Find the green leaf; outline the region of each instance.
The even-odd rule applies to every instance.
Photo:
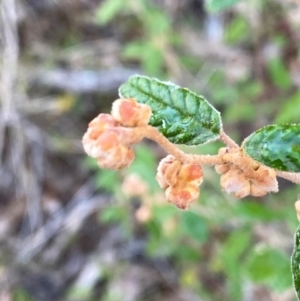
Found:
[[[180,229],[186,234],[198,241],[201,242],[205,242],[208,234],[207,225],[201,216],[198,215],[190,211],[183,211],[181,214],[181,225]]]
[[[224,244],[220,248],[220,258],[223,265],[223,270],[227,275],[229,279],[227,286],[232,300],[241,300],[242,291],[241,290],[241,280],[242,282],[241,273],[241,259],[242,255],[246,252],[249,246],[251,239],[250,229],[239,228],[241,229],[235,229],[230,235]]]
[[[225,34],[224,32],[226,42],[231,44],[238,43],[243,41],[247,41],[249,39],[250,27],[248,22],[247,19],[240,16],[238,16],[233,19],[225,29]]]
[[[246,271],[248,275],[253,282],[262,283],[269,285],[273,289],[277,291],[283,291],[290,287],[291,283],[290,270],[290,261],[287,255],[275,249],[265,248],[267,247],[255,250],[248,258],[245,265]]]
[[[150,122],[151,125],[155,127],[167,138],[172,142],[178,144],[194,145],[203,144],[215,140],[219,137],[222,126],[220,113],[201,96],[194,93],[185,88],[182,88],[172,83],[160,81],[154,78],[150,78],[143,76],[136,75],[129,78],[129,80],[120,87],[119,91],[120,97],[135,98],[138,102],[148,104],[151,108],[153,113]]]
[[[271,78],[273,83],[280,89],[284,90],[288,89],[291,85],[291,81],[290,74],[286,67],[281,59],[276,58],[271,60],[270,61],[268,67]]]
[[[300,106],[300,92],[296,92],[294,95],[284,101],[283,105],[280,109],[278,113],[278,115],[276,119],[276,123],[286,123],[295,122],[300,119],[299,118]]]
[[[105,0],[102,4],[101,6],[96,13],[96,18],[99,22],[100,24],[104,25],[111,21],[114,17],[126,7],[126,1],[120,0]]]
[[[208,11],[209,12],[213,13],[221,11],[226,9],[240,1],[242,0],[206,0],[206,8]]]
[[[295,234],[294,243],[294,249],[291,260],[291,266],[294,289],[295,289],[298,299],[299,301],[300,299],[300,226],[299,226]]]
[[[176,248],[175,256],[179,263],[180,262],[193,262],[197,265],[200,261],[201,255],[198,249],[192,246],[187,245],[183,248]]]
[[[171,218],[172,218],[178,215],[178,209],[174,206],[170,206],[169,204],[165,204],[165,205],[160,204],[153,207],[153,215],[158,222],[162,225],[163,224]]]
[[[105,222],[103,223],[108,223],[121,222],[121,221],[126,219],[126,212],[122,207],[114,206],[110,206],[105,208],[100,212],[99,217],[100,221]]]
[[[97,173],[95,178],[96,184],[98,188],[102,188],[108,191],[113,193],[119,184],[120,183],[119,179],[118,174],[115,170],[105,170],[103,169]]]
[[[141,16],[143,20],[143,25],[145,26],[145,30],[148,35],[156,36],[159,34],[166,33],[171,27],[171,25],[170,20],[168,16],[163,10],[153,8],[151,9],[147,8],[149,9],[145,10],[143,15]]]
[[[235,208],[238,215],[242,217],[244,220],[255,221],[270,221],[278,219],[282,216],[281,213],[283,212],[276,212],[270,208],[270,206],[260,203],[245,201],[247,202],[239,202]]]
[[[163,64],[163,55],[161,49],[160,49],[152,43],[148,41],[139,41],[137,42],[132,42],[126,45],[124,49],[122,55],[123,53],[124,58],[131,59],[135,59],[141,61],[142,68],[148,73],[157,75],[161,73],[162,68]]]
[[[294,172],[300,172],[300,124],[286,124],[284,125],[270,125],[258,130],[245,139],[242,146],[247,154],[259,162],[263,163],[265,165],[278,170]]]
[[[222,247],[221,252],[222,259],[224,263],[225,266],[229,268],[232,261],[237,261],[242,254],[246,251],[248,246],[249,246],[251,238],[251,234],[249,230],[250,229],[246,229],[242,228],[241,229],[237,229],[231,233],[229,237]]]

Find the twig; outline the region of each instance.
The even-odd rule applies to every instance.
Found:
[[[178,148],[165,137],[155,128],[151,126],[146,126],[143,131],[142,135],[147,138],[157,142],[159,145],[163,147],[166,152],[172,155],[177,159],[182,162],[189,163],[212,165],[220,164],[224,163],[221,155],[195,155],[187,154],[178,149]],[[138,130],[140,131],[140,127]]]
[[[29,160],[25,160],[26,146],[28,138],[22,123],[16,107],[15,95],[18,72],[19,42],[18,34],[16,0],[3,0],[1,8],[1,27],[3,38],[3,61],[2,63],[0,93],[1,100],[0,121],[0,174],[4,168],[4,161],[10,165],[10,172],[15,180],[11,187],[17,196],[25,196],[27,201],[27,209],[31,231],[40,226],[41,217],[40,202],[40,190],[33,162],[32,149],[29,142],[30,154],[31,156]],[[4,156],[4,147],[8,150]],[[6,132],[9,139],[6,139]]]
[[[17,26],[17,18],[16,13],[15,0],[3,0],[1,8],[1,26],[3,38],[3,56],[1,76],[0,91],[1,107],[0,116],[0,158],[2,158],[3,150],[5,141],[4,138],[5,134],[5,130],[8,124],[12,124],[14,120],[15,115],[13,99],[13,92],[16,80],[17,74],[18,57],[19,51],[18,47]],[[0,163],[0,169],[1,167],[1,161]]]
[[[221,131],[220,135],[219,140],[226,144],[229,148],[239,148],[239,145],[231,138],[222,130]]]
[[[300,173],[296,173],[280,171],[276,171],[277,176],[281,177],[290,181],[297,184],[300,184]]]
[[[23,240],[19,246],[19,253],[16,259],[17,262],[24,262],[29,261],[33,257],[40,252],[47,242],[61,231],[66,230],[71,233],[77,232],[86,217],[105,206],[111,201],[105,197],[101,198],[93,195],[96,189],[93,184],[93,179],[91,178],[80,188],[70,201],[67,206],[57,212],[51,219],[25,240]]]
[[[10,119],[13,111],[13,94],[14,86],[16,81],[17,73],[18,61],[19,49],[18,45],[17,22],[17,16],[16,11],[15,0],[3,0],[1,8],[2,25],[4,44],[3,66],[1,74],[1,89],[2,111],[4,120]]]

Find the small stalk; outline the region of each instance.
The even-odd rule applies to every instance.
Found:
[[[281,171],[276,171],[276,175],[283,178],[288,180],[294,183],[299,184],[300,184],[300,173],[296,173]]]
[[[235,149],[239,148],[239,145],[230,137],[222,130],[221,129],[219,140],[226,144],[229,147],[227,148]]]
[[[143,136],[156,142],[163,147],[166,152],[174,156],[178,160],[184,163],[192,163],[202,165],[213,165],[220,164],[224,163],[221,155],[199,155],[187,154],[178,149],[178,148],[165,137],[155,128],[151,126],[147,126],[139,128],[139,130],[143,129]]]

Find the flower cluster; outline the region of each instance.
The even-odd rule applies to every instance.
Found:
[[[228,193],[232,193],[235,197],[239,198],[243,198],[249,195],[256,197],[260,197],[265,195],[269,192],[278,192],[278,183],[276,177],[276,173],[274,170],[262,165],[258,165],[253,167],[251,175],[247,174],[241,167],[232,163],[226,163],[224,164],[216,165],[215,168],[218,173],[221,174],[221,187]],[[219,151],[219,155],[224,155],[230,152],[227,148],[221,148]],[[244,153],[240,153],[238,163],[240,164],[246,158]],[[245,162],[245,166],[247,166],[248,162]]]
[[[259,198],[269,192],[278,192],[278,186],[276,175],[276,171],[257,162],[245,154],[244,150],[234,143],[226,136],[228,147],[221,148],[217,156],[201,155],[192,155],[184,154],[155,128],[148,125],[152,112],[148,105],[139,103],[132,98],[116,100],[113,104],[111,114],[101,114],[89,123],[89,127],[82,140],[84,149],[89,156],[96,158],[100,167],[110,169],[120,169],[129,166],[134,158],[133,144],[137,143],[146,137],[157,142],[168,152],[172,154],[163,159],[159,164],[156,178],[160,186],[164,189],[167,200],[181,209],[187,209],[190,204],[198,199],[200,192],[199,187],[203,180],[202,164],[214,164],[216,170],[221,176],[221,187],[228,193],[238,198],[243,198],[249,195]]]
[[[201,166],[197,164],[187,163],[183,163],[175,159],[175,156],[169,155],[159,162],[158,170],[156,178],[160,186],[165,190],[165,194],[168,202],[172,203],[181,209],[185,209],[189,207],[190,204],[198,199],[200,192],[199,186],[200,186],[203,180],[203,174]]]
[[[85,152],[90,156],[97,159],[97,161],[100,167],[110,169],[120,169],[130,165],[134,158],[134,152],[131,147],[131,145],[140,141],[143,137],[140,132],[134,131],[133,127],[146,126],[150,120],[151,114],[151,110],[149,106],[142,104],[140,104],[133,99],[119,99],[114,102],[112,109],[111,114],[101,114],[91,121],[87,131],[84,135],[82,141]]]

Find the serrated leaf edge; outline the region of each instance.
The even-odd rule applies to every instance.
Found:
[[[242,149],[244,147],[242,146],[246,143],[246,139],[247,140],[253,135],[257,133],[257,132],[269,127],[274,126],[285,126],[283,125],[290,126],[295,126],[299,125],[300,127],[300,123],[283,123],[279,124],[272,124],[264,126],[263,127],[256,130],[246,137],[243,141],[241,145]]]
[[[212,110],[216,112],[219,118],[220,126],[220,132],[218,136],[214,138],[210,139],[203,143],[196,145],[190,145],[188,146],[195,147],[200,145],[204,145],[208,143],[216,141],[220,138],[221,132],[223,129],[223,124],[220,112],[211,104],[206,100],[206,98],[201,95],[199,95],[196,93],[185,87],[182,87],[172,82],[168,81],[163,81],[153,77],[144,76],[144,75],[135,74],[135,75],[130,76],[126,82],[124,84],[132,79],[136,77],[143,78],[144,78],[151,81],[152,80],[156,81],[156,82],[171,86],[172,86],[176,89],[182,89],[188,92],[193,95],[197,98],[201,97]],[[119,97],[124,97],[120,91],[123,84],[119,87],[118,91]],[[167,106],[169,106],[169,104],[165,103],[163,103]]]
[[[299,125],[300,127],[300,123],[283,123],[281,124],[275,124],[267,125],[263,127],[256,130],[245,138],[242,143],[241,146],[245,153],[247,155],[252,159],[262,165],[266,166],[266,167],[274,169],[276,171],[282,172],[283,171],[266,165],[249,155],[244,147],[244,145],[249,138],[253,135],[257,133],[259,131],[264,129],[265,128],[272,126],[279,126],[286,125],[290,126]],[[285,171],[285,172],[293,174],[299,174],[300,172]]]

